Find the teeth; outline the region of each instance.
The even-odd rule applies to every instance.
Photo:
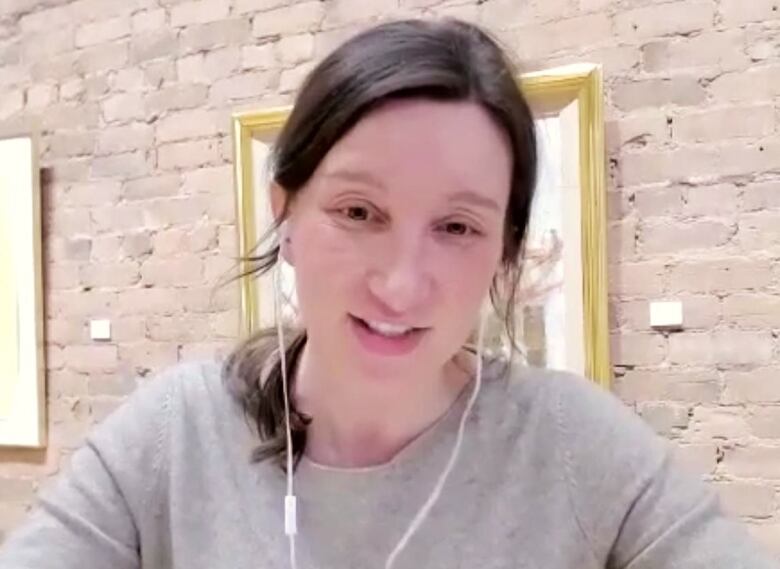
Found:
[[[376,321],[365,321],[369,328],[381,334],[389,336],[401,336],[413,329],[410,327]]]

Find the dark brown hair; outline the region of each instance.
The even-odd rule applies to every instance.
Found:
[[[534,121],[528,104],[519,88],[517,71],[497,43],[476,26],[458,20],[449,19],[440,21],[408,20],[380,24],[357,35],[336,49],[310,73],[300,90],[290,115],[274,145],[271,161],[274,182],[287,194],[285,209],[265,238],[274,238],[267,250],[249,258],[252,274],[262,275],[275,266],[279,258],[278,227],[287,215],[289,205],[304,187],[330,149],[365,115],[387,101],[403,98],[422,98],[446,101],[473,101],[485,109],[505,133],[510,144],[513,164],[510,193],[505,219],[502,270],[491,286],[490,294],[493,305],[504,321],[508,336],[514,346],[514,310],[521,272],[521,259],[537,172],[537,151]],[[283,465],[286,459],[283,383],[275,330],[262,330],[240,345],[226,361],[224,372],[226,382],[258,430],[262,443],[253,455],[255,460],[273,458]],[[287,330],[284,336],[289,381],[293,378],[306,340],[305,330]],[[297,465],[305,447],[307,418],[298,413],[291,401],[294,458]]]

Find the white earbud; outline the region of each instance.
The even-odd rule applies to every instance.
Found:
[[[291,421],[290,420],[290,406],[286,354],[280,300],[283,290],[281,284],[282,278],[280,268],[277,264],[273,273],[275,322],[277,327],[277,338],[282,378],[285,416],[286,446],[287,450],[286,463],[286,469],[287,489],[284,501],[284,519],[285,533],[288,538],[291,569],[297,569],[295,538],[297,531],[297,498],[294,492],[293,454]],[[286,236],[282,232],[282,244]]]

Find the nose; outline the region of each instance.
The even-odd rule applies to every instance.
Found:
[[[381,255],[376,255],[374,268],[368,278],[368,287],[371,294],[378,303],[390,316],[403,314],[427,302],[432,290],[432,280],[429,263],[425,259],[426,242],[419,236],[408,234],[394,239]]]

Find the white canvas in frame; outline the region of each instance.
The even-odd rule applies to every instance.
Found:
[[[527,238],[529,250],[548,258],[537,266],[531,263],[524,279],[528,289],[540,291],[529,296],[521,295],[517,309],[517,335],[528,363],[552,369],[568,370],[581,375],[585,373],[585,348],[581,331],[583,326],[581,213],[578,150],[578,111],[575,103],[555,114],[549,114],[536,120],[539,151],[539,177],[532,209]]]
[[[43,340],[41,264],[41,234],[39,182],[35,140],[30,137],[17,137],[0,140],[0,446],[25,447],[41,447],[45,445],[45,386],[42,344]]]

